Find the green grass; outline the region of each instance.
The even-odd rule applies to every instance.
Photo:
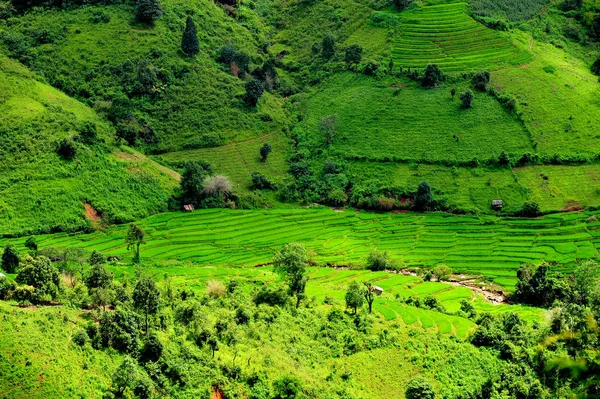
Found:
[[[360,159],[378,161],[421,161],[434,162],[445,161],[452,163],[481,159],[497,158],[502,151],[520,153],[533,151],[527,131],[511,114],[502,109],[496,100],[484,94],[477,93],[471,110],[461,109],[459,99],[452,100],[449,87],[426,90],[407,80],[388,78],[379,80],[347,73],[332,78],[310,98],[308,126],[311,146],[315,147],[324,146],[324,139],[318,128],[321,117],[337,114],[337,128],[334,143],[329,148],[329,154],[348,159]],[[459,93],[467,88],[467,84],[461,84],[456,87]],[[456,141],[454,136],[459,136],[460,140]]]
[[[485,69],[498,69],[504,66],[522,64],[530,58],[530,54],[515,47],[508,38],[497,32],[484,27],[467,15],[467,3],[452,3],[428,6],[414,7],[399,14],[400,32],[394,41],[393,54],[395,64],[407,68],[423,68],[429,63],[438,64],[442,70],[456,72],[475,71]]]
[[[469,0],[469,5],[474,14],[485,17],[493,17],[513,21],[527,20],[540,15],[544,7],[552,2],[549,0]]]
[[[321,264],[329,263],[343,265],[364,263],[372,247],[387,251],[403,267],[418,266],[431,267],[442,262],[457,272],[485,276],[510,289],[516,281],[516,271],[522,262],[539,263],[542,259],[559,262],[555,270],[569,270],[577,259],[597,256],[597,220],[592,213],[559,214],[531,220],[457,216],[445,214],[382,214],[350,211],[334,212],[327,208],[317,209],[280,209],[241,211],[219,210],[201,210],[190,214],[178,213],[164,213],[138,222],[147,233],[147,243],[141,247],[142,258],[149,262],[159,263],[172,260],[191,262],[196,265],[225,266],[251,266],[269,263],[274,253],[284,244],[295,241],[305,244],[312,253],[313,260]],[[36,237],[41,248],[76,246],[90,251],[94,249],[129,260],[131,256],[124,243],[127,226],[117,226],[90,234],[69,234],[61,233]],[[0,246],[13,241],[21,250],[26,237],[0,241]],[[358,276],[362,272],[350,271]],[[333,275],[322,279],[334,279]]]
[[[0,235],[26,234],[64,230],[75,230],[89,228],[91,223],[85,217],[84,203],[92,204],[107,220],[128,221],[166,210],[168,197],[177,183],[171,172],[141,157],[126,159],[112,154],[117,149],[108,133],[110,129],[90,108],[46,84],[18,63],[0,55]],[[99,139],[107,142],[94,145],[78,144],[78,154],[74,160],[65,160],[58,156],[55,151],[58,141],[66,136],[78,134],[83,121],[93,123],[97,127]]]

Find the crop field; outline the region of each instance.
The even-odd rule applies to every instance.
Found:
[[[286,159],[290,146],[287,138],[282,134],[278,132],[254,139],[215,148],[211,148],[174,152],[162,155],[161,158],[171,163],[179,163],[200,160],[208,162],[215,174],[223,174],[229,177],[234,185],[236,194],[248,192],[251,185],[251,173],[259,172],[268,178],[270,182],[276,183],[283,179],[287,166]],[[266,162],[261,162],[259,152],[260,148],[264,143],[268,143],[273,147]]]
[[[531,308],[519,305],[492,304],[466,287],[460,287],[438,282],[423,282],[422,278],[387,272],[373,272],[365,270],[340,270],[332,268],[313,267],[309,269],[309,281],[306,292],[309,299],[315,300],[317,305],[322,305],[326,297],[332,305],[345,306],[344,297],[346,288],[351,281],[370,282],[384,288],[384,293],[374,302],[374,311],[388,321],[396,321],[408,326],[419,327],[444,334],[451,334],[464,339],[475,325],[471,320],[458,316],[404,304],[401,300],[411,297],[423,299],[427,296],[435,296],[445,309],[451,314],[460,310],[460,302],[464,299],[471,301],[478,312],[485,312],[497,314],[508,312],[518,312],[521,317],[530,321],[538,321],[543,317],[544,311],[538,308]],[[241,285],[246,291],[256,284],[266,284],[280,280],[280,276],[272,271],[271,267],[248,268],[166,266],[168,267],[148,267],[145,272],[160,280],[165,274],[169,276],[173,285],[199,291],[205,291],[207,281],[216,280],[224,282],[236,279],[240,281],[251,282],[253,285]],[[132,267],[116,266],[112,268],[118,278],[134,277]]]
[[[389,78],[378,80],[364,76],[357,77],[353,74],[347,73],[328,80],[323,89],[312,95],[309,104],[309,133],[312,147],[324,146],[324,139],[318,128],[321,117],[337,114],[337,127],[335,140],[329,148],[329,153],[348,159],[364,159],[376,161],[469,161],[475,158],[484,159],[497,158],[502,151],[520,154],[534,151],[528,133],[522,124],[500,106],[496,100],[486,94],[476,93],[473,107],[467,110],[461,109],[459,99],[452,100],[449,87],[425,90],[408,80],[397,78]],[[469,87],[464,83],[455,87],[459,93]]]
[[[407,68],[423,68],[429,63],[437,63],[442,70],[450,72],[462,72],[486,69],[497,69],[510,65],[519,65],[528,61],[531,56],[528,52],[521,50],[513,45],[511,41],[501,34],[485,27],[466,15],[467,3],[452,3],[420,7],[405,11],[399,14],[401,29],[393,44],[393,55],[395,64]]]
[[[521,263],[538,262],[542,259],[559,264],[554,270],[568,270],[577,259],[586,259],[596,257],[600,246],[600,225],[594,212],[556,214],[537,219],[503,219],[489,216],[483,217],[454,216],[447,214],[383,214],[352,211],[335,212],[328,208],[314,209],[281,209],[240,211],[222,210],[205,210],[192,213],[165,213],[142,220],[138,223],[147,233],[147,243],[141,247],[142,258],[155,263],[176,260],[197,265],[224,266],[253,266],[270,263],[274,253],[283,245],[290,242],[302,242],[312,253],[312,259],[319,264],[350,265],[363,263],[373,247],[387,252],[401,267],[419,266],[428,267],[443,263],[451,267],[454,272],[484,276],[509,289],[515,285],[516,270]],[[58,234],[37,236],[40,248],[72,246],[101,251],[128,260],[131,255],[123,241],[128,227],[122,225],[89,234]],[[10,240],[24,251],[23,245],[26,237]],[[9,240],[3,239],[0,245],[5,245]]]

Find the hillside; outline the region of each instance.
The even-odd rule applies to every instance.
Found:
[[[108,223],[128,221],[166,210],[170,192],[178,182],[154,162],[122,156],[127,153],[115,147],[110,127],[88,107],[46,84],[17,62],[0,55],[0,232],[4,236],[90,229],[94,221],[86,216],[86,204],[96,209],[90,217],[101,218]],[[79,140],[74,143],[76,154],[71,160],[57,154],[57,146],[63,138],[79,135]],[[81,137],[83,131],[96,131],[96,138],[85,143]]]

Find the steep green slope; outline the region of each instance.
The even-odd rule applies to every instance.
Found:
[[[173,177],[153,163],[120,158],[113,155],[115,149],[109,128],[91,109],[42,82],[33,74],[16,62],[0,56],[0,235],[7,235],[81,229],[91,227],[91,221],[85,217],[85,203],[97,209],[98,215],[109,222],[123,222],[166,210],[168,197],[177,183]],[[75,143],[77,153],[74,159],[65,159],[57,154],[56,149],[60,140],[68,136],[77,136],[87,126],[95,126],[98,138],[94,144],[84,144],[80,141]]]

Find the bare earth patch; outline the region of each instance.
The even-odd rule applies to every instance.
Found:
[[[98,222],[102,220],[102,219],[100,215],[97,210],[87,203],[84,204],[85,208],[85,211],[86,217],[94,222]]]

